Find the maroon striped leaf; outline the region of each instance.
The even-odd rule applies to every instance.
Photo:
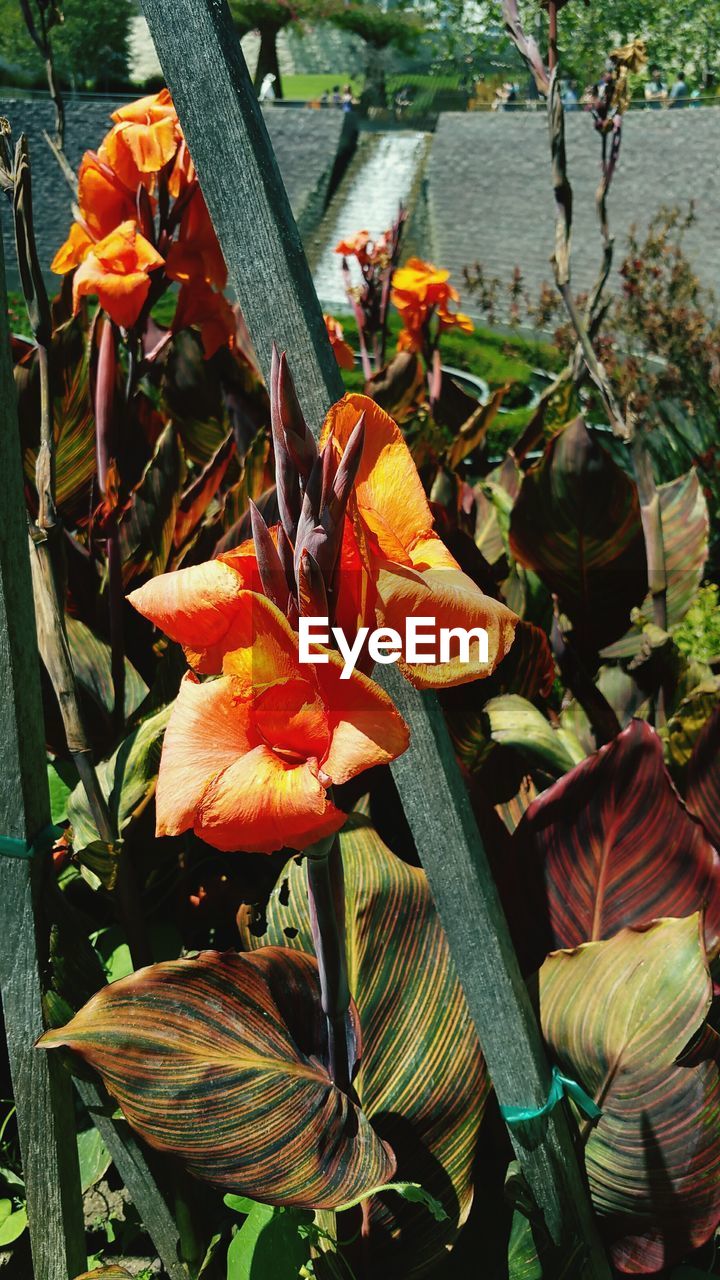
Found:
[[[207,952],[194,959],[157,964],[101,989],[66,1027],[45,1033],[40,1042],[42,1048],[70,1047],[97,1071],[133,1127],[155,1148],[179,1157],[196,1177],[266,1203],[333,1209],[391,1179],[396,1162],[361,1109],[333,1084],[326,1065],[327,1047],[317,965],[311,956],[270,946],[253,955]]]
[[[180,498],[180,490],[185,474],[185,461],[174,425],[170,423],[163,431],[156,445],[154,453],[132,495],[119,523],[119,533],[124,582],[126,586],[138,575],[154,576],[165,571],[169,559]]]
[[[716,706],[698,738],[688,765],[686,783],[686,794],[688,809],[699,818],[713,843],[720,849],[720,706]]]
[[[479,1127],[490,1087],[478,1044],[423,871],[406,864],[389,851],[367,820],[354,814],[340,837],[345,876],[349,979],[362,1027],[363,1061],[355,1083],[365,1115],[398,1156],[398,1179],[420,1183],[446,1210],[448,1221],[437,1222],[421,1204],[406,1203],[393,1194],[375,1196],[370,1207],[369,1226],[373,1275],[420,1276],[430,1270],[445,1253],[469,1211],[473,1193],[472,1167]],[[265,934],[259,940],[244,920],[240,922],[245,946],[268,941],[309,952],[312,948],[304,864],[293,861],[287,865],[268,903]]]
[[[560,608],[571,620],[579,648],[591,653],[617,639],[628,629],[631,608],[641,604],[649,586],[638,495],[634,483],[592,436],[581,418],[577,419],[549,441],[542,460],[527,473],[511,515],[510,550],[522,564],[538,573],[548,589],[558,596]]]
[[[173,544],[176,549],[181,548],[194,531],[205,515],[209,505],[219,490],[231,460],[235,452],[235,440],[231,431],[208,463],[192,481],[181,496],[178,506],[173,536]]]
[[[666,603],[668,628],[672,629],[682,621],[700,585],[708,555],[709,514],[706,499],[697,474],[694,469],[668,483],[658,486],[667,582]],[[625,636],[609,647],[606,655],[616,659],[635,656],[641,649],[643,624],[653,618],[652,598],[649,594],[643,603],[638,621]]]
[[[664,765],[661,739],[647,723],[635,719],[614,741],[587,758],[532,802],[513,836],[519,880],[534,903],[527,916],[536,921],[535,955],[538,962],[548,950],[609,938],[625,926],[640,925],[663,916],[684,917],[704,908],[707,946],[714,954],[720,939],[720,859],[700,826],[687,812]]]
[[[585,1162],[594,1207],[616,1268],[631,1274],[650,1274],[672,1265],[708,1239],[720,1220],[720,1038],[706,1023],[713,995],[698,915],[680,919],[663,919],[641,929],[624,929],[609,940],[586,944],[575,950],[556,952],[544,962],[539,977],[541,1023],[548,1046],[564,1074],[578,1081],[603,1110],[595,1127],[584,1126]]]

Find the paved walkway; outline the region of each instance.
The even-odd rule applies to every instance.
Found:
[[[491,273],[508,280],[515,265],[520,265],[531,291],[553,276],[549,260],[553,244],[553,201],[550,183],[545,114],[447,114],[440,117],[427,170],[427,198],[433,260],[452,269],[454,279],[461,283],[463,266],[479,260]],[[641,227],[663,204],[672,206],[694,200],[699,222],[687,233],[686,248],[703,282],[720,294],[720,109],[701,109],[632,112],[625,120],[622,155],[610,197],[610,217],[616,240],[616,261],[620,262],[627,231],[635,221]],[[599,244],[593,199],[599,176],[599,141],[588,115],[580,112],[567,116],[568,163],[575,199],[573,282],[578,291],[591,287],[599,265]]]

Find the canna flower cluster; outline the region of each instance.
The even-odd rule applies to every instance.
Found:
[[[80,164],[75,217],[67,239],[55,256],[51,269],[61,276],[73,272],[73,305],[76,313],[84,296],[95,296],[110,318],[125,330],[140,328],[156,302],[173,281],[180,287],[173,330],[195,325],[199,328],[206,358],[223,345],[234,345],[235,316],[223,293],[228,278],[225,265],[170,94],[164,90],[118,109],[112,116],[113,125],[96,152],[87,151]]]
[[[402,235],[407,215],[401,205],[396,220],[390,228],[373,239],[367,230],[358,231],[355,235],[338,243],[333,251],[342,256],[342,267],[345,290],[358,326],[361,356],[366,380],[370,379],[373,371],[368,355],[372,351],[376,371],[384,363],[391,276],[399,257]],[[361,279],[359,285],[353,282],[348,259],[354,259],[358,266]]]
[[[460,661],[454,654],[438,665],[400,658],[399,669],[419,688],[457,684],[491,673],[511,645],[517,619],[504,605],[485,596],[462,571],[438,537],[417,471],[398,427],[374,402],[361,395],[347,395],[330,409],[317,446],[301,412],[285,357],[274,354],[271,378],[271,416],[279,522],[269,527],[256,507],[251,507],[252,539],[212,561],[155,577],[128,597],[137,610],[183,647],[189,664],[166,732],[157,788],[157,834],[176,834],[189,829],[220,849],[270,852],[284,846],[303,849],[340,829],[346,817],[333,803],[331,789],[370,767],[394,760],[408,745],[408,729],[389,697],[371,678],[372,662],[366,653],[348,679],[342,679],[343,661],[335,650],[312,646],[327,662],[309,665],[300,663],[297,629],[300,617],[323,617],[352,637],[363,626],[391,627],[404,634],[406,618],[427,615],[450,627],[485,627],[489,640],[489,663]]]
[[[450,272],[414,257],[393,273],[391,299],[401,316],[403,327],[398,343],[399,349],[428,354],[435,350],[441,333],[454,327],[466,333],[472,332],[474,327],[471,319],[465,313],[450,311],[450,304],[459,302],[459,293],[448,283]]]

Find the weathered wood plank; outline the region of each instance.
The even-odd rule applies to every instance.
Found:
[[[164,0],[141,0],[195,163],[209,208],[261,365],[268,376],[272,339],[286,349],[305,414],[318,428],[327,407],[343,390],[324,329],[321,313],[282,183],[225,0],[177,0],[170,13]],[[482,843],[436,698],[419,696],[389,667],[383,679],[412,729],[413,747],[395,766],[395,775],[422,862],[428,876],[501,1104],[539,1107],[548,1096],[550,1073],[536,1021],[521,976]],[[564,1105],[523,1135],[510,1135],[551,1237],[573,1275],[608,1280],[610,1273],[597,1236]]]
[[[251,336],[266,333],[268,315],[273,317],[273,335],[280,349],[301,352],[310,338],[316,357],[302,367],[302,378],[295,380],[301,404],[310,422],[344,391],[337,365],[325,335],[325,327],[302,245],[262,115],[225,0],[168,5],[167,0],[141,0],[151,32],[187,138],[194,139],[193,157],[207,204],[220,236],[231,284],[240,302]],[[255,340],[258,357],[266,376],[269,372],[269,350]]]
[[[44,1030],[41,1001],[41,969],[45,946],[36,916],[44,858],[28,859],[0,856],[0,901],[3,905],[0,932],[0,989],[16,1107],[26,1189],[35,1280],[67,1280],[85,1269],[86,1259],[72,1093],[69,1078],[53,1055],[35,1051],[34,1043]],[[39,678],[17,418],[8,336],[4,265],[0,246],[0,547],[0,834],[27,843],[49,823],[50,815]]]
[[[111,1118],[115,1107],[106,1093],[88,1080],[75,1079],[76,1088],[111,1156],[116,1169],[133,1201],[145,1228],[152,1241],[169,1280],[189,1280],[190,1273],[186,1265],[178,1260],[180,1237],[172,1215],[158,1188],[143,1151],[125,1121]]]

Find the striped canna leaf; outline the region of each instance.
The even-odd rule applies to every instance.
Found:
[[[270,1204],[333,1209],[387,1181],[395,1172],[395,1160],[358,1106],[333,1085],[324,1062],[327,1047],[317,965],[311,956],[267,947],[253,955],[205,952],[196,959],[156,964],[101,989],[65,1027],[47,1032],[38,1043],[45,1050],[67,1045],[98,1071],[131,1125],[155,1148],[179,1157],[197,1177]]]
[[[720,857],[682,803],[664,766],[662,740],[647,723],[635,719],[615,740],[575,767],[532,802],[513,837],[519,877],[534,905],[527,915],[535,920],[538,963],[546,951],[611,937],[625,926],[641,925],[661,916],[685,917],[705,907],[705,930],[708,949],[716,953],[720,939]]]
[[[340,837],[345,873],[347,949],[350,984],[362,1027],[363,1059],[355,1084],[365,1114],[398,1156],[398,1178],[418,1183],[440,1201],[449,1219],[438,1223],[421,1204],[408,1204],[391,1194],[373,1197],[369,1219],[373,1266],[394,1277],[424,1275],[443,1256],[469,1211],[473,1195],[472,1168],[477,1136],[489,1089],[484,1064],[424,874],[392,854],[366,819],[353,814]],[[305,865],[294,861],[287,865],[268,903],[266,941],[309,952],[312,947],[308,913]],[[240,920],[244,945],[258,946],[260,942],[246,921]]]
[[[707,502],[696,471],[692,470],[668,483],[658,486],[667,582],[666,603],[668,628],[674,628],[682,621],[701,583],[709,549],[709,518]],[[648,595],[643,603],[638,621],[624,637],[608,648],[606,656],[617,659],[635,656],[641,649],[643,624],[653,619],[652,598]]]
[[[535,923],[538,962],[547,951],[608,938],[627,925],[643,925],[663,915],[686,916],[704,908],[707,949],[716,952],[720,941],[720,859],[700,826],[688,814],[665,768],[660,737],[645,721],[632,721],[615,740],[584,760],[531,803],[513,838],[520,877],[533,904],[528,913]]]
[[[715,710],[706,723],[697,740],[688,765],[686,784],[687,808],[701,820],[711,840],[720,848],[720,706],[716,706]]]
[[[560,951],[546,958],[539,975],[541,1023],[550,1051],[564,1073],[579,1082],[603,1110],[595,1127],[585,1130],[585,1161],[594,1207],[617,1269],[632,1274],[650,1274],[666,1268],[709,1239],[720,1217],[720,1037],[705,1024],[713,996],[698,914],[682,919],[663,919],[641,929],[625,929],[608,941],[590,943],[572,951]]]
[[[548,589],[558,596],[560,609],[570,618],[578,646],[588,654],[617,640],[628,629],[631,609],[641,604],[649,586],[638,495],[634,483],[592,436],[579,417],[551,439],[540,462],[527,473],[510,519],[510,549],[519,562],[538,573]]]

